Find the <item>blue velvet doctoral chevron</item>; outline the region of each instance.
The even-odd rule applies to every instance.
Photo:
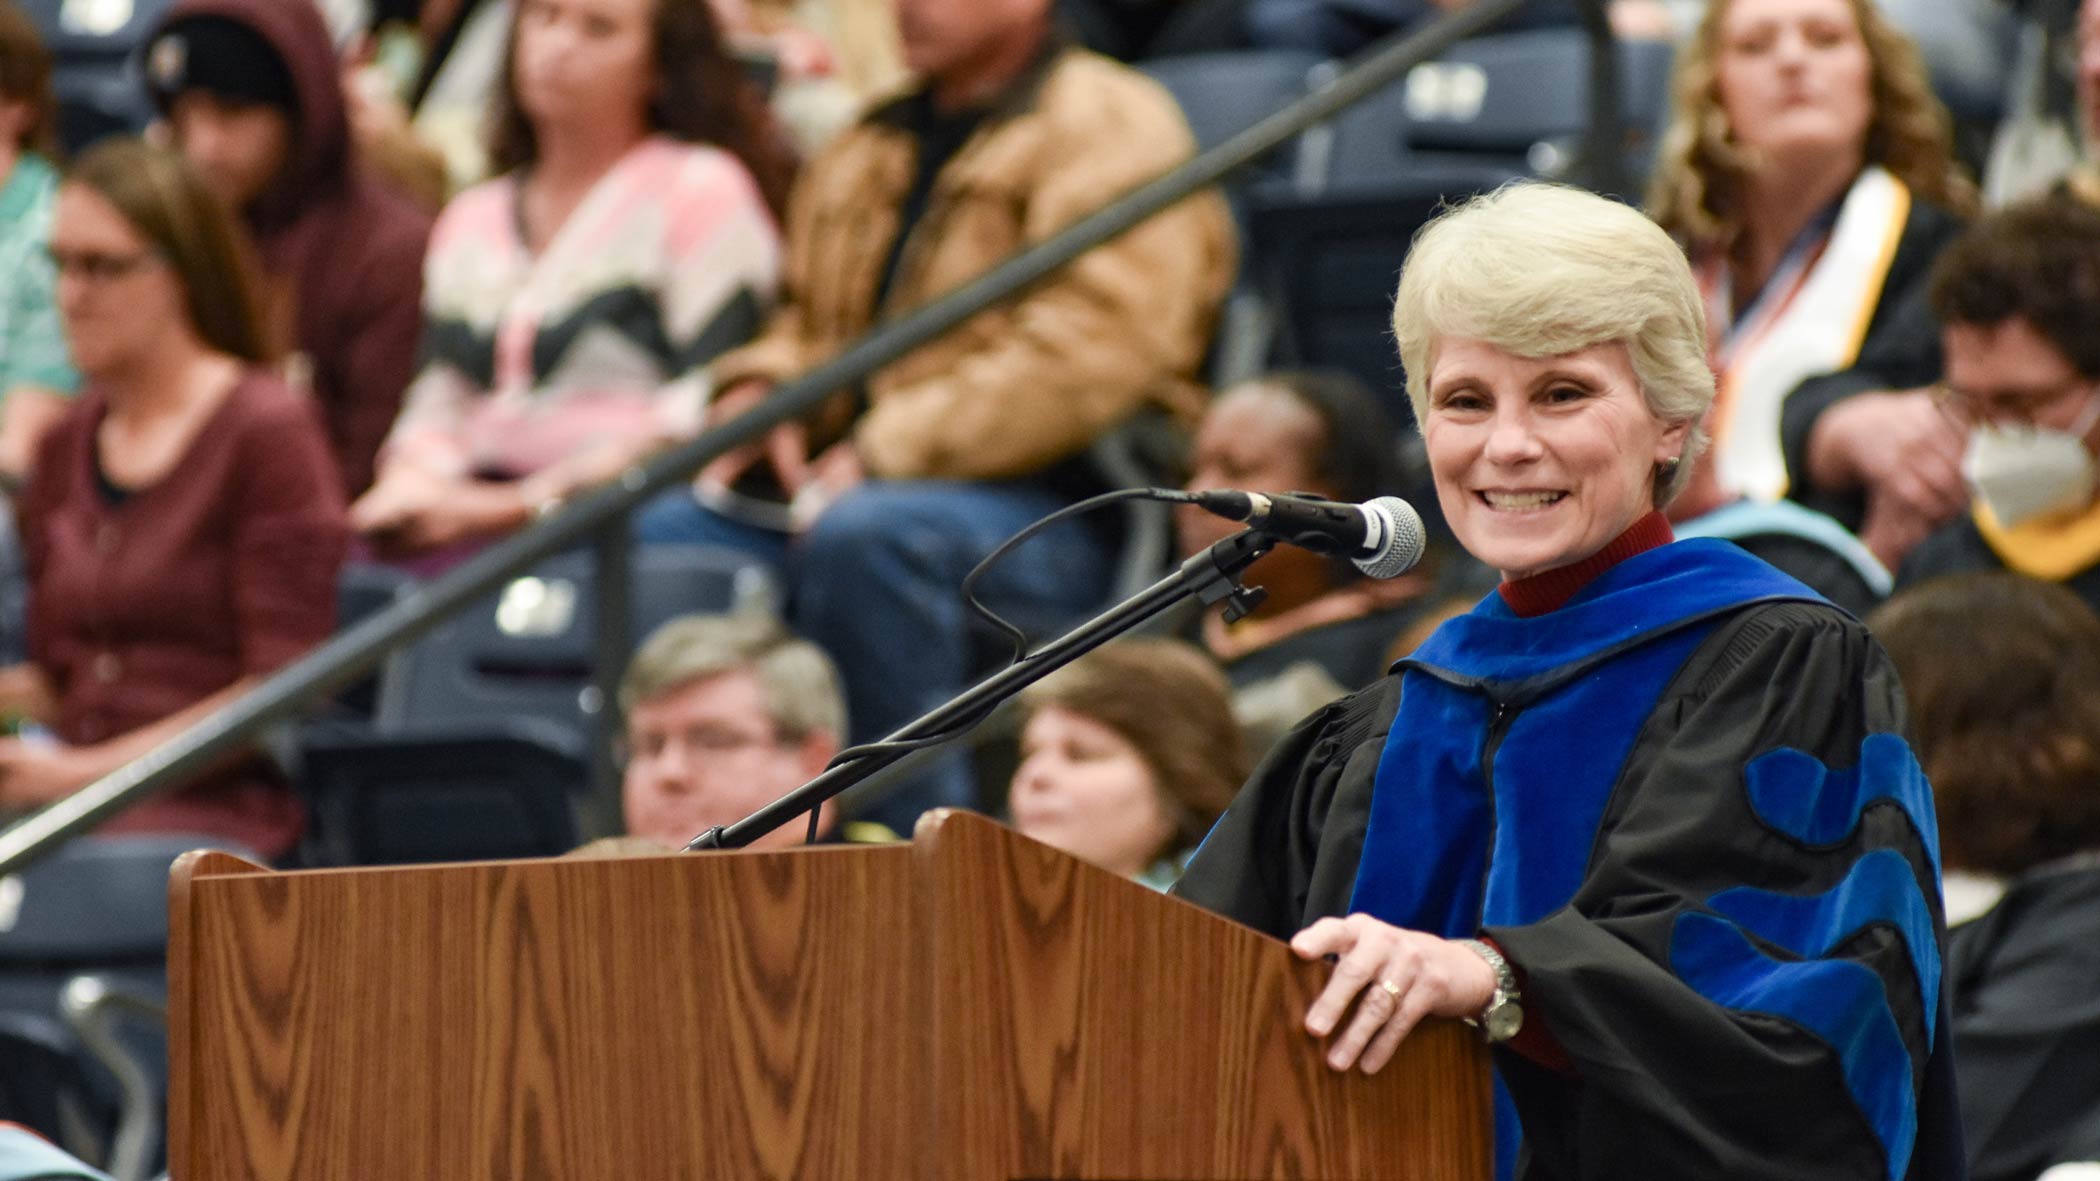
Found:
[[[1676,671],[1722,619],[1755,602],[1820,599],[1811,590],[1725,541],[1688,540],[1646,551],[1612,567],[1559,610],[1529,620],[1515,615],[1498,593],[1443,627],[1401,666],[1402,701],[1380,761],[1351,910],[1447,937],[1469,937],[1485,926],[1528,925],[1566,904],[1581,883],[1597,830],[1629,751]],[[1498,1174],[1511,1176],[1518,1144],[1514,1108],[1497,1085]]]
[[[1722,917],[1688,914],[1677,919],[1671,949],[1672,968],[1701,994],[1729,1008],[1784,1018],[1825,1038],[1838,1054],[1847,1085],[1883,1145],[1891,1179],[1903,1176],[1918,1129],[1910,1057],[1901,1037],[1886,982],[1863,964],[1834,958],[1840,946],[1876,927],[1892,927],[1905,944],[1921,995],[1928,1049],[1937,1043],[1941,968],[1936,925],[1928,897],[1939,883],[1922,880],[1909,859],[1893,849],[1877,849],[1857,858],[1842,881],[1822,894],[1790,895],[1740,887],[1718,893],[1708,903]],[[1926,777],[1900,735],[1881,733],[1865,737],[1855,766],[1835,769],[1801,750],[1781,749],[1759,756],[1745,769],[1745,792],[1759,820],[1809,849],[1837,851],[1854,837],[1869,807],[1892,806],[1901,810],[1917,833],[1935,877],[1939,866],[1936,817]],[[1754,946],[1746,932],[1805,961],[1784,961]]]
[[[1677,917],[1671,945],[1671,966],[1681,979],[1712,1001],[1738,1011],[1779,1017],[1819,1035],[1837,1051],[1849,1089],[1884,1147],[1890,1181],[1904,1176],[1917,1134],[1912,1059],[1889,1007],[1882,977],[1861,963],[1839,959],[1783,960],[1760,951],[1737,927],[1716,916],[1693,912]]]

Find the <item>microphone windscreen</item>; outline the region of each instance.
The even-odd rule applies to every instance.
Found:
[[[1389,531],[1388,542],[1376,554],[1355,560],[1354,564],[1367,576],[1379,579],[1393,578],[1413,568],[1421,559],[1426,548],[1426,531],[1419,513],[1402,498],[1391,496],[1382,496],[1366,502],[1364,507],[1383,516]]]

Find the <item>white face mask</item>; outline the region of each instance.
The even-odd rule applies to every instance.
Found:
[[[2100,396],[2091,395],[2072,428],[2060,429],[2023,424],[2003,426],[1985,421],[1972,427],[1961,466],[1973,495],[1982,501],[2003,526],[2011,528],[2041,516],[2082,508],[2091,503],[2100,478],[2100,468],[2082,440],[2100,418]]]

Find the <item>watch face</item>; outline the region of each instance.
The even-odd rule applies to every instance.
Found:
[[[1522,1026],[1523,1012],[1518,1002],[1510,1001],[1491,1007],[1483,1016],[1483,1028],[1489,1041],[1495,1043],[1504,1042],[1516,1036]]]

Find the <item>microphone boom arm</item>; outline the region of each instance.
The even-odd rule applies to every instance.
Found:
[[[1194,598],[1206,605],[1230,599],[1229,611],[1256,603],[1261,589],[1240,586],[1240,574],[1281,540],[1258,525],[1227,538],[1184,561],[1179,568],[1146,589],[1086,621],[906,725],[876,744],[884,748],[830,769],[734,824],[710,828],[688,844],[687,851],[743,847],[908,756],[915,741],[967,729],[1012,695],[1090,651],[1138,627],[1185,599]]]

